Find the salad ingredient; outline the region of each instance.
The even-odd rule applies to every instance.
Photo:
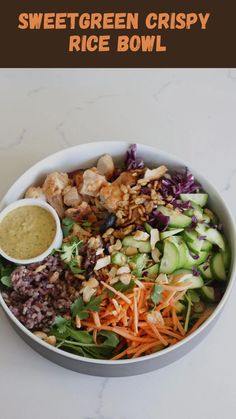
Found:
[[[33,258],[41,254],[50,247],[56,233],[56,223],[50,212],[43,208],[35,205],[24,205],[13,210],[4,217],[0,224],[0,246],[5,253],[9,256],[18,259],[28,259]]]
[[[104,175],[108,180],[112,177],[115,170],[115,168],[113,160],[111,156],[107,154],[101,156],[98,161],[97,164],[97,169],[100,175]]]
[[[46,198],[41,187],[37,187],[31,186],[32,187],[28,188],[25,194],[25,198],[40,199],[44,201],[46,201]]]
[[[63,219],[65,209],[63,201],[62,194],[63,190],[67,187],[69,183],[69,179],[67,174],[66,173],[58,172],[54,172],[50,174],[46,177],[46,178],[42,188],[47,200],[57,212],[61,219],[62,217]]]
[[[82,186],[79,192],[83,195],[96,196],[103,185],[107,183],[106,178],[98,173],[97,169],[95,168],[91,168],[93,169],[88,169],[84,171],[83,176],[83,181]]]
[[[137,148],[133,144],[128,151],[125,162],[125,168],[115,166],[111,156],[102,156],[95,167],[79,170],[69,174],[67,185],[60,188],[59,194],[64,200],[65,216],[62,220],[64,239],[61,248],[40,264],[34,264],[19,268],[12,265],[12,273],[6,265],[1,268],[1,286],[6,303],[19,320],[33,332],[47,334],[42,339],[62,349],[83,356],[101,359],[126,359],[150,354],[180,341],[193,332],[208,318],[223,295],[227,285],[231,254],[222,227],[213,211],[206,208],[208,196],[187,169],[179,173],[168,173],[165,166],[150,168],[145,166],[143,161],[137,158]]]
[[[82,203],[82,198],[79,194],[77,189],[74,185],[74,187],[69,187],[64,194],[64,199],[63,197],[64,203],[65,205],[69,207],[75,207],[75,208],[80,204]]]
[[[131,145],[126,154],[125,166],[126,170],[130,170],[141,169],[144,167],[144,163],[142,159],[137,158],[137,146],[138,145],[134,144],[132,145]]]

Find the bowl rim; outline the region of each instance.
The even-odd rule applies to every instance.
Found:
[[[25,199],[20,199],[11,203],[4,208],[0,213],[0,224],[9,213],[18,208],[25,206],[37,206],[45,209],[50,213],[54,220],[56,225],[56,229],[54,237],[49,247],[45,251],[38,255],[32,258],[23,259],[19,259],[9,256],[4,250],[0,248],[0,253],[3,257],[11,262],[21,265],[25,264],[36,263],[41,261],[50,254],[57,244],[62,237],[62,232],[59,217],[55,210],[51,205],[44,201],[40,199],[32,198],[23,198]]]
[[[156,358],[167,355],[169,353],[178,349],[196,337],[213,322],[226,303],[232,290],[235,281],[236,269],[236,258],[232,256],[231,265],[231,273],[226,290],[221,300],[207,320],[195,331],[179,342],[160,351],[149,355],[145,355],[134,359],[114,360],[93,359],[93,358],[84,357],[67,352],[48,344],[36,336],[23,325],[14,315],[10,310],[4,300],[0,291],[0,303],[6,314],[19,329],[37,344],[37,343],[46,349],[55,353],[59,356],[64,357],[87,364],[97,364],[107,366],[125,365],[147,361]],[[1,200],[0,207],[4,207],[4,202],[10,194],[12,189],[15,189],[23,177],[27,177],[30,172],[38,168],[49,161],[53,158],[57,158],[59,162],[62,155],[70,150],[72,152],[79,149],[94,146],[99,146],[106,150],[106,144],[122,147],[127,147],[135,142],[133,141],[98,141],[96,142],[87,142],[63,149],[49,155],[37,162],[24,172],[11,186]],[[161,158],[171,159],[179,165],[190,168],[192,171],[192,166],[186,161],[168,152],[158,149],[156,147],[136,142],[138,148],[140,147],[153,153],[154,159],[155,159],[159,153]],[[232,228],[234,237],[236,235],[236,227],[234,219],[228,206],[224,201],[216,187],[206,178],[198,173],[198,171],[193,168],[194,173],[197,179],[198,175],[206,181],[223,206]]]

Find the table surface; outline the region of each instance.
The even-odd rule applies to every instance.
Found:
[[[139,70],[0,70],[0,195],[4,194],[15,179],[34,163],[45,156],[63,148],[88,141],[109,140],[107,141],[124,140],[149,144],[176,155],[188,161],[216,185],[235,217],[236,209],[235,113],[236,105],[236,70]],[[62,419],[67,418],[90,419],[153,419],[159,417],[180,419],[218,419],[235,417],[236,401],[236,388],[235,383],[236,367],[235,354],[236,334],[234,328],[236,289],[235,286],[229,300],[216,325],[205,340],[182,359],[163,369],[141,376],[126,378],[101,378],[82,375],[62,368],[44,359],[24,343],[11,327],[0,309],[0,395],[2,419]]]

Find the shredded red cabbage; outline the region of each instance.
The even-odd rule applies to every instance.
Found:
[[[169,223],[170,217],[168,216],[166,216],[160,212],[156,210],[153,210],[151,214],[150,213],[149,223],[153,228],[157,228],[160,231],[165,231]]]
[[[127,151],[126,155],[125,164],[125,169],[128,170],[142,169],[144,167],[144,163],[143,160],[137,158],[137,146],[136,144],[132,144]]]
[[[197,254],[194,254],[190,252],[191,257],[196,260],[200,258],[199,257]]]
[[[193,266],[192,270],[193,276],[200,276],[200,273],[195,266],[194,268]]]
[[[205,235],[199,235],[198,238],[198,240],[206,240],[207,236]]]
[[[180,208],[178,209],[183,210],[191,208],[191,202],[187,202],[183,203],[177,199],[181,193],[191,193],[195,192],[199,190],[201,186],[198,184],[196,182],[193,175],[189,171],[187,167],[183,173],[178,173],[176,172],[171,175],[169,174],[164,177],[163,178],[160,183],[160,188],[159,190],[164,200],[167,200],[168,197],[172,196],[173,198],[171,202],[169,201],[175,208]]]
[[[171,202],[171,203],[175,209],[176,208],[177,208],[184,211],[185,210],[190,209],[188,208],[192,208],[192,205],[190,201],[183,202],[183,201],[177,199],[173,199]]]

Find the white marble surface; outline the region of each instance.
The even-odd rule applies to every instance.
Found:
[[[0,191],[1,197],[14,180],[27,168],[46,155],[62,148],[87,141],[120,140],[136,141],[154,145],[188,160],[218,187],[232,211],[236,216],[236,152],[235,134],[236,124],[236,70],[139,70],[0,70]],[[235,417],[236,401],[235,376],[236,372],[235,349],[236,342],[235,323],[235,309],[236,287],[233,291],[226,307],[216,326],[205,340],[183,359],[161,370],[142,376],[129,378],[107,379],[85,376],[61,368],[42,358],[25,344],[12,329],[0,310],[0,383],[1,419],[63,419],[67,418],[86,419],[154,419],[159,417],[185,419],[230,419]]]

